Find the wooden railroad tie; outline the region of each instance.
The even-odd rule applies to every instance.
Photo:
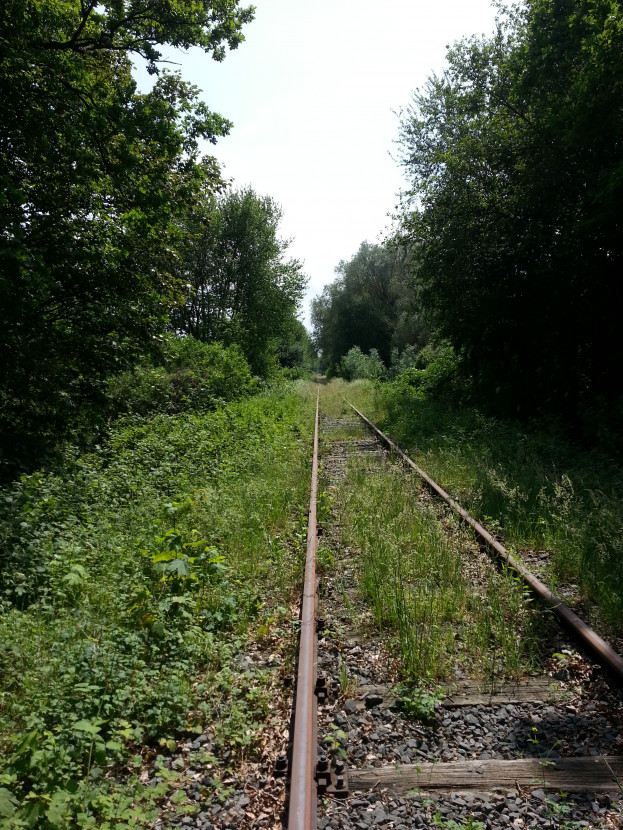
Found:
[[[389,789],[398,794],[413,793],[420,791],[486,792],[515,790],[526,793],[536,789],[577,793],[601,793],[620,794],[620,788],[623,783],[623,756],[594,756],[596,757],[546,759],[492,760],[434,763],[387,766],[374,769],[349,769],[348,774],[350,792]]]

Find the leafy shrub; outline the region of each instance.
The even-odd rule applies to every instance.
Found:
[[[408,369],[413,367],[417,367],[420,360],[421,349],[413,345],[407,345],[401,353],[397,348],[392,349],[390,371],[391,378],[394,379],[403,372]]]
[[[402,369],[392,382],[385,384],[379,392],[380,400],[392,418],[402,418],[407,412],[410,402],[421,400],[428,395],[438,399],[447,398],[455,402],[465,399],[470,383],[461,377],[458,359],[452,347],[447,342],[433,346],[427,346],[415,354],[412,350],[392,360],[394,370]]]
[[[364,354],[359,347],[355,346],[344,356],[340,362],[338,373],[348,380],[363,379],[383,380],[387,375],[387,370],[376,349],[372,348],[367,356]]]
[[[236,344],[226,347],[219,343],[206,344],[189,336],[182,338],[170,334],[165,343],[165,366],[156,366],[145,364],[111,379],[109,383],[109,391],[112,409],[116,414],[126,412],[144,416],[158,412],[171,414],[187,411],[198,411],[212,408],[219,402],[232,401],[258,390],[258,383],[252,376],[248,365],[240,349]]]
[[[245,746],[256,738],[251,706],[204,692],[216,672],[231,663],[249,625],[265,601],[288,596],[305,537],[296,527],[299,505],[304,502],[307,479],[308,444],[299,437],[311,420],[308,406],[286,388],[225,405],[208,412],[119,418],[112,426],[109,438],[87,455],[68,447],[61,472],[25,476],[0,492],[0,747],[0,829],[97,827],[109,812],[118,827],[147,827],[147,820],[127,824],[114,812],[121,796],[116,772],[141,765],[147,746],[175,746],[175,736],[213,724],[221,742],[230,742],[234,751],[244,736]]]

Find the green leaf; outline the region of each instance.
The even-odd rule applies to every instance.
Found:
[[[67,816],[69,802],[72,794],[65,790],[59,790],[53,794],[50,804],[46,812],[46,817],[53,827],[58,827],[62,826]]]
[[[156,563],[167,562],[171,561],[177,557],[175,552],[167,551],[161,551],[156,553],[152,554],[152,562]]]
[[[95,735],[99,734],[100,730],[100,726],[96,726],[92,723],[88,721],[84,720],[79,720],[73,724],[73,728],[78,731],[83,732],[90,734]]]
[[[182,578],[186,578],[190,576],[191,572],[190,564],[187,559],[177,558],[164,564],[162,569],[166,573],[175,574]]]
[[[13,794],[7,789],[1,786],[0,791],[0,816],[7,818],[11,818],[15,813],[19,803]]]
[[[36,748],[40,736],[38,732],[35,730],[27,734],[17,746],[14,751],[13,756],[16,759],[30,750]]]
[[[97,763],[102,765],[106,764],[107,760],[106,746],[103,741],[99,740],[95,743],[93,755]]]

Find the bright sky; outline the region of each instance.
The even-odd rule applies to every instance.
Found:
[[[290,254],[304,261],[309,285],[303,319],[309,325],[309,301],[334,279],[334,268],[341,259],[350,259],[363,241],[379,242],[403,182],[401,170],[391,157],[398,132],[397,110],[408,105],[413,91],[423,85],[431,72],[442,70],[447,45],[464,36],[490,34],[494,29],[495,11],[488,0],[266,0],[243,0],[256,6],[256,19],[244,29],[246,40],[219,65],[197,50],[179,58],[183,76],[203,90],[203,97],[209,108],[235,122],[230,135],[208,150],[223,164],[225,176],[240,186],[250,184],[259,194],[273,196],[283,207],[282,236],[293,237]]]

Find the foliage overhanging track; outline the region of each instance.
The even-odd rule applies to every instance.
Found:
[[[565,604],[508,552],[504,546],[499,542],[479,523],[468,514],[455,500],[432,479],[402,450],[355,407],[348,401],[350,407],[365,424],[387,445],[390,450],[400,456],[425,482],[439,496],[471,526],[479,539],[483,540],[503,561],[520,575],[533,592],[553,610],[561,620],[597,658],[600,663],[612,671],[619,683],[623,684],[623,658]]]
[[[288,825],[289,830],[309,830],[316,825],[316,794],[314,784],[316,761],[316,731],[317,725],[315,688],[317,663],[316,658],[316,553],[317,542],[316,515],[318,473],[319,389],[316,404],[311,485],[308,525],[305,572],[301,616],[301,626],[296,694],[296,703],[292,755]]]

